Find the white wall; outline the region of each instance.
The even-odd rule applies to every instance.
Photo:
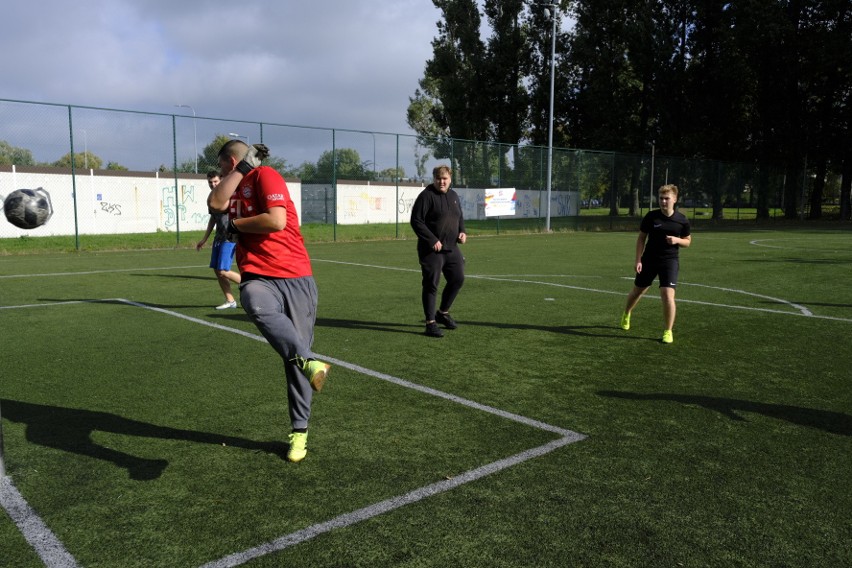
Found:
[[[397,189],[394,185],[371,185],[338,183],[337,220],[338,224],[348,224],[409,222],[412,205],[423,187],[401,186]],[[453,188],[459,195],[463,213],[465,219],[485,220],[485,189]],[[547,198],[545,192],[526,190],[518,190],[515,218],[540,218],[546,213],[540,208]],[[572,216],[577,214],[579,197],[577,192],[551,192],[551,217]]]
[[[76,216],[80,234],[150,233],[160,231],[189,231],[206,229],[209,218],[206,202],[209,191],[205,176],[178,177],[178,190],[176,195],[174,176],[150,173],[107,175],[111,172],[89,170],[88,174],[76,175]],[[53,216],[46,225],[32,230],[20,229],[3,220],[0,224],[0,238],[24,236],[75,235],[75,211],[74,188],[71,175],[67,173],[51,173],[47,170],[24,173],[14,169],[10,172],[0,172],[0,196],[4,197],[16,189],[42,187],[50,193],[54,211]],[[288,181],[288,187],[298,212],[301,217],[301,184],[297,181]]]
[[[209,191],[205,177],[191,175],[177,178],[178,191],[176,196],[174,177],[162,176],[158,173],[119,173],[89,170],[88,174],[76,175],[76,216],[80,234],[147,233],[161,231],[205,230],[209,219],[206,202]],[[398,186],[340,182],[337,187],[337,220],[338,224],[408,223],[414,201],[423,188],[419,186]],[[75,235],[75,210],[74,187],[70,173],[56,173],[48,168],[26,173],[12,168],[12,172],[0,171],[0,196],[6,197],[13,189],[42,187],[50,193],[55,213],[46,225],[30,231],[17,228],[4,220],[0,224],[0,238],[24,236]],[[485,220],[485,189],[455,188],[460,198],[465,219]],[[518,189],[515,218],[541,218],[545,213],[541,207],[545,192]],[[576,216],[578,209],[578,194],[574,192],[555,192],[551,193],[551,217]],[[287,184],[301,220],[302,216],[302,182],[290,180]]]

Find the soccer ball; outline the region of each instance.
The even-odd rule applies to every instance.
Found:
[[[19,189],[12,192],[6,197],[3,206],[5,216],[10,223],[22,229],[34,229],[45,224],[53,214],[53,210],[50,197],[47,191],[42,188],[36,189]]]

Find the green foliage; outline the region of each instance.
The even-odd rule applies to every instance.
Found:
[[[81,153],[78,152],[74,153],[74,167],[77,169],[101,169],[102,163],[102,159],[89,151]],[[72,154],[70,152],[51,164],[53,167],[67,168],[71,168],[72,164]]]
[[[315,170],[302,173],[311,173],[313,177],[305,179],[313,179],[319,181],[329,181],[333,179],[370,180],[373,172],[367,168],[367,163],[361,161],[359,153],[355,149],[347,148],[341,148],[334,151],[326,151],[322,153],[316,164]]]
[[[31,152],[32,151],[26,149],[13,146],[4,140],[0,140],[0,165],[8,165],[29,166],[36,165]]]
[[[556,68],[554,100],[554,145],[647,154],[654,143],[657,153],[698,158],[760,162],[766,167],[784,167],[788,179],[802,179],[806,159],[817,175],[810,189],[810,215],[818,218],[832,172],[851,171],[849,95],[852,90],[852,30],[848,2],[807,0],[791,3],[774,0],[745,0],[741,2],[646,2],[635,0],[578,0],[569,4],[575,28],[556,36]],[[430,59],[408,109],[408,123],[436,158],[452,158],[465,177],[478,180],[491,159],[483,152],[459,154],[447,138],[502,142],[515,150],[511,160],[500,156],[499,172],[512,167],[529,168],[515,145],[522,140],[545,145],[549,126],[551,18],[539,3],[512,1],[435,0],[442,14]],[[800,187],[787,183],[786,215],[794,218],[802,208]],[[632,208],[637,208],[640,168],[636,165],[620,178],[630,187]],[[849,216],[849,179],[841,196]],[[481,26],[483,14],[489,25]]]

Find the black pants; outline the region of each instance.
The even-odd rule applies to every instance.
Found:
[[[459,248],[455,246],[452,250],[439,252],[431,251],[427,253],[420,254],[420,262],[422,273],[422,302],[426,321],[431,321],[435,319],[437,292],[442,272],[446,280],[446,284],[441,295],[440,311],[445,312],[449,311],[464,282],[464,258]]]

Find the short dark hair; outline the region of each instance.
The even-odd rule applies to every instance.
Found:
[[[206,176],[208,180],[212,179],[215,177],[220,177],[220,173],[218,171],[214,170],[209,170]]]
[[[217,157],[228,156],[234,157],[238,160],[242,160],[248,152],[248,145],[241,140],[233,139],[224,144],[218,153]]]

